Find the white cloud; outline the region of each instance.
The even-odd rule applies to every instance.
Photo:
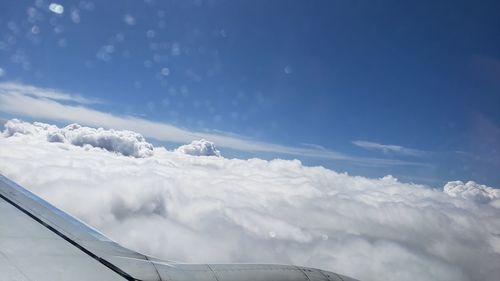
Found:
[[[141,157],[148,157],[153,155],[153,145],[145,141],[144,137],[137,133],[130,131],[126,131],[106,130],[102,128],[94,129],[96,128],[83,127],[77,124],[72,124],[60,129],[56,126],[38,122],[32,124],[15,119],[6,121],[4,135],[8,137],[18,134],[31,135],[35,137],[45,139],[50,142],[68,143],[82,147],[89,146],[104,149],[113,152],[119,153],[126,156]]]
[[[469,181],[465,183],[461,181],[453,181],[447,183],[444,187],[444,192],[450,196],[455,197],[461,198],[474,201],[480,203],[487,203],[493,200],[500,200],[500,190],[489,187],[485,185],[478,184],[473,181]]]
[[[382,144],[374,142],[357,140],[358,141],[352,141],[353,144],[362,148],[369,150],[377,150],[381,151],[385,153],[389,153],[405,155],[412,156],[422,156],[428,153],[420,150],[419,150],[408,148],[402,146],[394,145]]]
[[[450,192],[414,184],[403,183],[390,176],[379,179],[356,177],[319,167],[305,167],[298,161],[251,159],[247,160],[227,159],[220,157],[195,157],[154,147],[154,155],[146,158],[126,157],[99,149],[87,149],[67,143],[53,143],[29,133],[0,137],[0,172],[102,231],[126,246],[158,257],[189,262],[260,262],[289,263],[323,268],[365,280],[497,280],[500,275],[500,205],[497,200],[479,202],[472,196],[449,196]]]
[[[195,132],[176,127],[167,123],[156,122],[131,116],[119,116],[93,109],[85,106],[94,101],[82,97],[26,85],[14,83],[0,83],[0,112],[8,113],[17,116],[21,115],[26,117],[79,123],[84,125],[135,131],[145,136],[164,141],[186,143],[196,139],[207,139],[214,142],[219,146],[245,151],[278,153],[306,157],[313,157],[334,160],[348,161],[361,165],[389,166],[396,165],[421,165],[423,163],[386,159],[355,157],[330,150],[319,149],[312,147],[294,147],[256,141],[239,136],[216,133]],[[75,105],[64,104],[64,100],[79,103]]]
[[[220,152],[216,147],[214,143],[206,140],[204,139],[200,139],[202,140],[197,140],[193,141],[189,144],[180,146],[180,147],[175,150],[176,151],[184,154],[196,156],[215,156],[219,157],[221,156]]]
[[[72,95],[64,93],[54,89],[36,87],[17,83],[9,82],[2,82],[0,85],[0,94],[7,95],[23,95],[32,96],[38,98],[44,98],[57,101],[66,102],[72,102],[82,104],[90,104],[101,103],[100,99],[91,99],[85,98],[79,95]]]

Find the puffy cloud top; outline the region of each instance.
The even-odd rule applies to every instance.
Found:
[[[500,199],[500,190],[489,187],[485,185],[478,184],[473,181],[469,181],[465,183],[461,181],[451,181],[446,184],[443,189],[445,193],[452,197],[457,197],[465,199],[474,201],[480,203],[487,203],[491,201],[496,199]]]
[[[216,147],[214,143],[206,140],[204,139],[200,139],[202,140],[197,140],[193,141],[189,144],[181,146],[180,147],[176,149],[176,151],[181,153],[196,156],[215,156],[219,157],[221,156],[220,152]]]
[[[288,263],[322,268],[364,280],[404,281],[417,279],[423,281],[470,281],[474,280],[497,281],[500,271],[500,209],[495,190],[478,184],[451,182],[443,189],[401,182],[394,177],[370,178],[349,175],[320,167],[306,167],[300,161],[251,159],[245,160],[217,157],[194,157],[156,147],[152,157],[140,158],[126,157],[93,149],[84,150],[69,143],[72,138],[84,139],[78,132],[83,128],[76,125],[61,129],[42,123],[28,124],[12,120],[6,127],[5,136],[22,135],[18,137],[0,137],[0,172],[105,233],[125,246],[157,257],[188,262],[241,262]],[[492,201],[477,201],[476,193]]]
[[[37,137],[45,138],[49,142],[54,142],[69,143],[78,146],[90,146],[104,149],[113,152],[119,153],[126,156],[132,156],[138,158],[149,157],[153,155],[153,145],[147,142],[142,135],[135,132],[124,130],[108,130],[101,128],[93,128],[80,126],[79,124],[72,124],[60,129],[56,126],[38,122],[30,123],[25,122],[15,119],[6,121],[4,135],[8,137],[18,134],[23,135],[31,135]]]

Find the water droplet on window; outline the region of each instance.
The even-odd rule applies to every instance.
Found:
[[[80,23],[80,15],[78,10],[77,9],[73,9],[71,13],[71,20],[75,23]]]
[[[18,32],[18,28],[16,23],[12,21],[9,21],[7,25],[8,29],[11,31],[15,33]]]
[[[136,21],[134,17],[129,14],[125,14],[123,17],[123,19],[126,24],[131,25],[131,26],[136,24]]]
[[[87,1],[82,1],[80,2],[79,3],[79,7],[84,10],[90,11],[94,10],[95,6],[93,2]]]
[[[118,42],[123,42],[125,39],[125,35],[122,33],[120,32],[116,34],[115,37]]]
[[[103,47],[105,52],[109,53],[113,53],[115,50],[114,46],[112,45],[107,45]]]
[[[61,4],[55,3],[51,3],[49,6],[49,10],[54,13],[59,14],[63,14],[64,12],[64,8]]]
[[[121,56],[125,59],[129,59],[131,56],[131,54],[129,50],[124,50],[121,55],[123,55]]]
[[[27,8],[28,20],[30,23],[34,23],[37,19],[38,13],[36,8],[30,6],[30,7]]]
[[[173,56],[179,56],[181,54],[180,47],[179,43],[173,43],[172,46],[171,52]]]
[[[158,26],[160,29],[164,29],[166,26],[166,22],[164,20],[160,20],[159,22],[158,20]]]
[[[44,3],[44,1],[42,0],[36,0],[35,2],[35,6],[39,7],[39,8],[43,7]]]
[[[171,73],[170,72],[169,68],[165,67],[161,69],[161,73],[163,76],[167,76]]]
[[[147,37],[150,38],[154,38],[155,36],[155,31],[153,30],[148,30],[146,34]]]
[[[62,38],[58,40],[58,46],[62,48],[67,47],[68,44],[67,39],[63,38]]]
[[[64,27],[62,25],[58,25],[54,27],[54,32],[58,34],[59,34],[63,32],[64,32]]]
[[[31,28],[31,33],[36,34],[38,34],[40,32],[40,28],[36,25]]]

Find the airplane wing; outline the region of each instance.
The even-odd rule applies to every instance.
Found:
[[[54,281],[107,280],[168,281],[354,281],[354,279],[338,274],[317,269],[287,265],[261,264],[189,264],[160,260],[126,249],[89,226],[62,211],[0,174],[0,279],[10,281]]]

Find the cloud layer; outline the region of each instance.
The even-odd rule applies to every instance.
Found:
[[[191,262],[259,262],[290,263],[315,267],[334,271],[364,280],[497,280],[500,274],[500,199],[496,196],[488,196],[489,200],[477,200],[476,196],[465,196],[469,191],[478,189],[488,194],[496,192],[491,188],[474,184],[449,183],[444,190],[413,184],[403,183],[390,176],[379,179],[352,176],[319,167],[307,167],[296,161],[251,159],[247,160],[227,159],[220,157],[195,157],[155,147],[153,156],[142,158],[128,157],[101,149],[76,146],[68,142],[53,142],[29,133],[5,133],[0,139],[0,172],[23,185],[59,207],[70,212],[124,245],[145,253],[163,258]]]

